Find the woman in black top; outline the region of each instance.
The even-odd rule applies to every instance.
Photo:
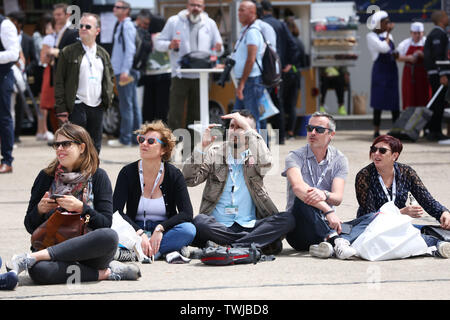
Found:
[[[450,230],[450,214],[448,210],[432,197],[415,171],[410,166],[396,162],[402,150],[402,143],[397,139],[388,135],[383,135],[376,138],[370,148],[370,156],[372,163],[360,170],[356,176],[355,185],[357,199],[359,204],[358,217],[378,211],[381,206],[389,201],[393,201],[402,214],[406,214],[414,218],[419,218],[426,212],[438,220],[442,229]],[[424,236],[424,240],[427,242],[428,246],[437,246],[439,252],[442,257],[450,258],[450,243],[444,242],[438,242],[436,238],[429,236]],[[418,204],[407,204],[408,198],[410,192]]]
[[[24,223],[27,231],[31,234],[54,213],[57,208],[69,214],[89,215],[88,227],[94,230],[84,235],[70,239],[42,250],[13,256],[11,260],[7,265],[7,270],[13,270],[18,274],[28,268],[31,279],[40,284],[48,284],[105,280],[136,280],[140,275],[139,268],[135,265],[125,265],[116,261],[112,261],[118,246],[118,237],[116,232],[110,228],[112,223],[112,190],[110,181],[105,171],[99,168],[99,161],[97,152],[89,135],[84,128],[70,123],[65,123],[56,131],[53,146],[56,151],[56,157],[47,168],[41,171],[34,182],[31,192],[31,196]]]
[[[180,250],[191,243],[196,233],[195,227],[191,222],[193,218],[193,210],[185,181],[181,171],[168,162],[175,146],[175,138],[170,129],[161,121],[155,121],[149,124],[144,124],[138,132],[137,140],[140,146],[140,153],[141,159],[125,166],[118,175],[113,197],[113,212],[118,210],[122,215],[134,228],[138,235],[142,237],[142,246],[144,254],[158,258],[167,253]]]

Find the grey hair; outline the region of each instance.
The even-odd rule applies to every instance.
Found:
[[[317,111],[310,116],[312,117],[324,117],[328,118],[329,122],[329,129],[334,132],[336,131],[336,122],[332,115],[329,114],[325,112],[321,112]]]

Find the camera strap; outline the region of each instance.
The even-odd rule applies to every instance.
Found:
[[[235,47],[235,50],[234,48],[233,53],[235,53],[238,47],[242,41],[246,33],[250,28],[255,21],[252,22],[252,23],[247,26],[247,27],[243,32]]]

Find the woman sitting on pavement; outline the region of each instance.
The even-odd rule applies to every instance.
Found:
[[[88,225],[93,231],[78,237],[72,238],[60,243],[42,250],[13,256],[11,260],[7,265],[7,270],[12,270],[18,274],[28,269],[30,277],[38,284],[60,284],[67,283],[68,278],[72,276],[75,265],[79,270],[80,282],[106,280],[137,280],[140,276],[140,269],[135,265],[129,264],[125,265],[117,261],[112,261],[118,246],[118,237],[116,232],[110,228],[112,223],[112,190],[110,181],[105,171],[99,168],[99,158],[90,136],[84,128],[70,123],[65,123],[56,131],[53,146],[56,152],[56,159],[51,162],[47,168],[41,171],[35,180],[31,192],[31,196],[25,219],[25,226],[30,235],[54,213],[55,209],[59,207],[72,214],[90,215]],[[62,194],[63,196],[56,198],[51,195]]]
[[[133,226],[137,234],[142,237],[142,250],[149,257],[153,256],[157,260],[163,255],[175,251],[180,251],[184,255],[188,255],[185,250],[195,237],[196,229],[191,222],[193,218],[193,210],[185,180],[180,170],[168,162],[175,146],[175,137],[170,129],[161,121],[155,121],[149,124],[145,124],[136,132],[140,150],[141,159],[131,163],[122,168],[118,176],[113,197],[113,212],[117,210],[122,214],[123,218]],[[150,239],[146,235],[151,233]],[[123,211],[126,205],[126,212]]]
[[[438,220],[442,229],[450,230],[450,212],[431,196],[414,169],[407,165],[396,162],[403,148],[401,141],[389,135],[383,135],[378,137],[374,140],[370,149],[370,157],[372,163],[360,170],[356,176],[355,184],[356,194],[359,205],[357,216],[360,217],[377,212],[382,205],[389,201],[393,201],[402,214],[406,214],[414,218],[420,218],[426,212]],[[441,241],[434,237],[427,235],[422,235],[428,247],[436,246],[436,255],[445,258],[450,258],[450,243]],[[408,195],[409,191],[419,204],[407,205]]]

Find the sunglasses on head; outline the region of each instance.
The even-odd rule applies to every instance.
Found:
[[[89,30],[93,27],[91,25],[87,24],[80,24],[80,29],[87,28],[85,29]]]
[[[65,140],[67,141],[54,142],[53,141],[52,146],[55,150],[62,146],[64,150],[65,149],[69,148],[72,144],[80,144],[80,142],[72,140]]]
[[[371,146],[370,149],[370,153],[376,153],[378,150],[380,154],[384,154],[388,151],[392,151],[391,150],[383,147],[378,148],[374,146]]]
[[[321,126],[306,125],[306,130],[309,132],[313,132],[314,128],[315,129],[317,133],[322,134],[327,130],[332,131],[330,128],[321,127]]]
[[[157,138],[149,137],[151,138],[146,139],[145,136],[141,135],[138,135],[137,140],[139,143],[140,144],[144,143],[146,140],[148,144],[151,145],[157,142],[164,146],[165,144],[164,142]]]

